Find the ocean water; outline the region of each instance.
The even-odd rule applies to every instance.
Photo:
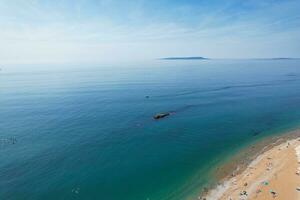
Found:
[[[127,64],[110,67],[101,65],[51,68],[42,66],[22,67],[13,70],[3,67],[0,75],[0,199],[13,200],[91,199],[112,200],[172,200],[192,198],[207,184],[214,181],[213,168],[234,152],[257,139],[298,125],[300,120],[300,60],[210,60],[206,61],[157,61],[132,65]],[[153,120],[152,116],[159,112],[173,112],[170,116],[158,121]]]

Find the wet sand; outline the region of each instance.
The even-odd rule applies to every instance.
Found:
[[[251,156],[247,156],[247,159],[241,162],[237,169],[234,170],[231,174],[226,176],[214,189],[208,191],[197,199],[216,200],[218,199],[223,200],[244,200],[249,199],[266,200],[270,199],[287,200],[300,200],[300,194],[300,131],[296,130],[279,137],[274,137],[271,139],[265,140],[250,148],[239,156],[256,152]],[[223,166],[223,175],[229,172],[226,168],[233,168],[232,163]],[[269,145],[265,144],[269,141]]]

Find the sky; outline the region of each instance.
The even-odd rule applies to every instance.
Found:
[[[274,57],[300,57],[300,0],[149,0],[31,0],[0,0],[0,63],[94,63],[124,61],[136,61],[156,59],[161,57],[180,56],[200,56],[212,58],[251,58]]]

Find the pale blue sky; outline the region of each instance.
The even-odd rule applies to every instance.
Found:
[[[171,0],[154,0],[150,1],[142,0],[63,0],[59,1],[53,0],[0,0],[0,59],[2,63],[67,63],[86,62],[97,63],[115,62],[116,60],[133,61],[148,60],[168,56],[200,56],[216,58],[248,58],[271,57],[300,57],[300,0]]]

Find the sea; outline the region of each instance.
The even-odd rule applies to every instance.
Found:
[[[9,66],[2,66],[0,73],[0,199],[10,200],[163,200],[196,199],[203,188],[218,181],[214,175],[214,169],[244,148],[256,141],[298,127],[300,123],[300,59],[257,59],[221,60],[157,60],[133,63],[103,64],[42,64]],[[152,119],[156,113],[171,113],[166,117],[158,120]]]

